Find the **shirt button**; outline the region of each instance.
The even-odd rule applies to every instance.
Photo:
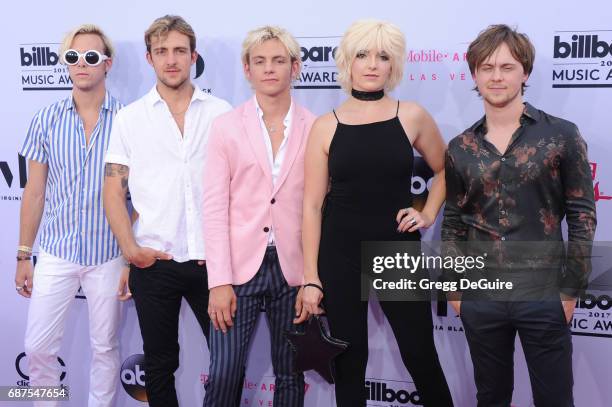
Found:
[[[505,241],[506,239],[505,235],[504,237],[503,235],[501,238],[502,241]]]
[[[504,215],[507,213],[503,210],[502,210],[499,212],[503,215]]]
[[[264,227],[263,230],[266,234],[267,233],[270,231],[270,228],[268,227]]]
[[[276,202],[275,198],[271,198],[273,199],[269,202],[272,204],[274,204]]]
[[[507,158],[503,157],[502,156],[501,161],[505,161],[506,159]]]

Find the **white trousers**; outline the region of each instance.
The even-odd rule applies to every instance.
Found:
[[[32,295],[30,301],[25,339],[25,351],[29,360],[30,386],[60,386],[60,368],[57,358],[63,336],[68,310],[80,286],[87,298],[91,349],[93,353],[91,362],[88,407],[111,407],[114,403],[120,367],[119,338],[118,332],[121,309],[117,294],[120,275],[124,262],[122,256],[97,266],[84,266],[70,262],[41,251],[34,271]],[[57,406],[59,402],[37,402],[34,406]],[[70,388],[72,393],[78,388]]]

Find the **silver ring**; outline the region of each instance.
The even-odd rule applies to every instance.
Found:
[[[16,286],[16,291],[19,292],[24,290],[24,286]]]
[[[410,224],[413,226],[416,225],[417,221],[417,220],[413,218]]]

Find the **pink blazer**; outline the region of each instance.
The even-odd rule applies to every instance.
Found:
[[[292,122],[283,163],[275,186],[273,186],[271,170],[256,109],[254,98],[235,109],[220,116],[213,122],[207,147],[204,182],[205,186],[203,207],[204,233],[209,288],[227,284],[241,285],[253,278],[262,263],[268,241],[269,227],[273,228],[281,269],[288,284],[294,286],[303,284],[303,256],[301,242],[301,233],[304,178],[304,154],[308,135],[315,117],[311,112],[294,103]]]

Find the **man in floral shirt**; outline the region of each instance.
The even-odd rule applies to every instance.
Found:
[[[474,291],[458,292],[448,299],[462,319],[474,366],[478,406],[510,406],[513,388],[513,359],[515,336],[517,331],[527,359],[535,406],[573,406],[572,344],[569,325],[577,297],[585,288],[590,266],[589,256],[596,225],[594,193],[585,143],[574,123],[550,115],[523,101],[526,82],[532,70],[535,52],[528,38],[505,25],[487,27],[469,46],[467,59],[478,93],[484,101],[485,116],[449,143],[446,164],[447,199],[442,230],[442,240],[457,247],[467,241],[473,247],[478,242],[494,249],[489,255],[490,270],[513,279],[529,296],[486,297]],[[566,217],[568,237],[567,257],[563,253],[561,221]],[[526,242],[519,253],[511,247],[518,242]]]

